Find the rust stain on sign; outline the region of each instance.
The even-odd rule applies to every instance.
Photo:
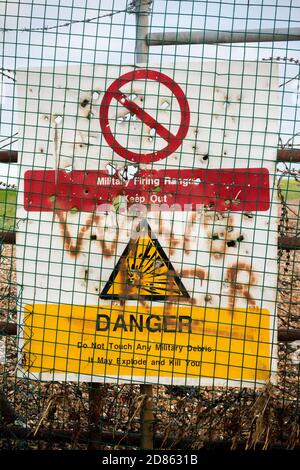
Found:
[[[169,241],[170,239],[169,248],[169,252],[170,256],[173,256],[176,252],[176,250],[180,245],[181,242],[171,231]]]
[[[76,237],[72,237],[70,226],[74,226],[67,223],[67,213],[62,211],[55,211],[55,215],[58,219],[60,227],[60,231],[63,239],[64,245],[65,250],[68,251],[71,257],[76,258],[82,250],[83,241],[88,238],[84,236],[95,225],[99,224],[102,220],[101,216],[92,214],[93,215],[88,216],[84,225],[82,225]],[[114,255],[117,247],[119,230],[116,230],[116,234],[113,240],[108,242],[103,239],[95,239],[100,242],[102,252],[104,257],[110,257]]]
[[[230,284],[230,288],[228,296],[228,307],[234,312],[235,305],[238,298],[244,297],[247,301],[247,305],[254,307],[256,306],[256,301],[250,293],[251,286],[254,286],[257,281],[257,276],[253,273],[250,265],[244,262],[238,262],[227,268],[226,275],[226,281]],[[246,273],[248,280],[243,282],[239,281],[239,276],[241,272]]]
[[[114,238],[110,241],[106,241],[103,236],[101,239],[97,239],[100,243],[102,251],[104,257],[109,258],[113,256],[116,253],[118,240],[119,238],[119,231],[120,230],[116,229]],[[95,215],[94,222],[95,225],[100,226],[105,226],[103,225],[105,224],[101,225],[102,221],[103,223],[104,217],[100,215]]]
[[[198,320],[193,320],[192,324],[193,332],[200,335],[204,335],[219,336],[219,337],[236,339],[252,341],[257,341],[259,334],[259,329],[257,328],[246,327],[234,325],[227,325],[221,326],[218,324],[213,326],[209,326],[210,321]]]
[[[168,236],[169,244],[168,242],[168,247],[169,255],[172,256],[177,252],[175,251],[181,247],[179,246],[183,246],[184,240],[183,241],[183,236],[175,235],[174,230],[169,228],[168,225],[164,220],[160,212],[158,215],[158,231],[159,235],[161,235]]]
[[[173,228],[170,228],[168,223],[163,219],[161,213],[158,214],[158,231],[159,235],[168,236],[168,248],[170,256],[175,256],[177,249],[182,249],[187,256],[191,251],[194,244],[194,237],[192,236],[192,232],[197,221],[198,214],[195,212],[189,212],[188,214],[187,221],[185,225],[185,229],[183,234],[176,234]],[[171,222],[172,225],[176,224],[176,222]]]
[[[77,237],[75,242],[71,234],[70,227],[66,220],[67,220],[67,214],[61,211],[56,211],[55,214],[59,221],[61,234],[63,238],[65,250],[69,251],[70,256],[76,258],[81,251],[82,245],[84,240],[84,236],[91,227],[92,227],[94,216],[93,214],[87,218],[86,222],[79,230]]]
[[[192,232],[194,226],[197,220],[197,214],[196,212],[192,212],[192,213],[188,215],[188,220],[186,226],[183,243],[184,252],[185,254],[189,254],[191,250]]]
[[[201,286],[202,284],[202,283],[207,276],[205,269],[199,267],[195,267],[193,268],[185,269],[181,270],[180,275],[183,277],[197,278],[201,280]]]
[[[234,218],[231,214],[217,212],[213,213],[209,212],[204,214],[204,225],[207,231],[209,240],[208,241],[210,248],[211,255],[213,259],[218,260],[223,259],[229,250],[227,249],[230,248],[237,247],[239,243],[243,240],[243,236],[236,234],[236,230],[234,228]]]

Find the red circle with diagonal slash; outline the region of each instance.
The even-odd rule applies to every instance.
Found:
[[[175,152],[182,142],[186,135],[190,124],[190,112],[187,99],[183,91],[177,83],[165,74],[153,70],[143,69],[139,69],[126,73],[112,83],[107,90],[102,100],[100,108],[100,126],[104,137],[108,144],[117,154],[126,159],[134,162],[149,163],[163,159]],[[125,94],[120,91],[120,88],[131,81],[138,80],[145,80],[147,79],[157,81],[168,88],[175,96],[179,105],[181,116],[179,128],[175,135],[169,131],[166,127],[159,123],[149,114],[142,108],[132,101],[129,100]],[[157,132],[168,144],[160,150],[150,153],[140,153],[131,151],[122,146],[115,138],[111,130],[108,117],[109,107],[113,99],[115,99],[132,113],[133,113],[149,127]]]

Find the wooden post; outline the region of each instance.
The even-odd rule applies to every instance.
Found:
[[[7,423],[13,423],[17,418],[17,414],[15,410],[9,402],[6,397],[1,388],[0,390],[0,421],[3,421]]]
[[[18,153],[17,151],[7,150],[1,150],[0,153],[0,162],[3,163],[17,163],[18,161]]]
[[[141,449],[154,449],[154,441],[153,424],[154,420],[153,411],[153,386],[146,384],[140,386],[141,394],[146,395],[141,411],[141,440],[140,445]]]
[[[102,448],[102,426],[101,419],[103,411],[103,402],[105,398],[106,394],[106,385],[99,383],[93,382],[88,384],[89,388],[89,437],[88,450],[98,450]]]

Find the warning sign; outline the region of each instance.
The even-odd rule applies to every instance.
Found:
[[[18,72],[18,119],[22,136],[21,183],[19,190],[17,248],[19,331],[19,373],[33,379],[114,382],[258,387],[274,379],[276,371],[277,214],[275,188],[278,133],[276,65],[267,63],[212,61],[199,64],[177,64],[177,68],[159,67],[143,68],[87,65],[54,71],[50,68]]]
[[[67,171],[40,170],[26,171],[24,178],[24,206],[26,210],[36,212],[62,210],[68,211],[74,209],[80,211],[95,212],[98,206],[111,203],[118,197],[124,197],[128,206],[142,204],[153,210],[166,211],[193,211],[198,210],[204,205],[213,208],[218,211],[230,211],[234,212],[249,211],[264,211],[269,209],[270,205],[269,170],[265,168],[248,168],[224,169],[214,170],[184,170],[180,171],[176,170],[138,170],[133,179],[124,181],[120,174],[109,175],[108,171]]]
[[[25,308],[27,313],[25,336],[28,341],[26,360],[28,369],[34,374],[42,373],[51,380],[52,372],[57,373],[63,370],[68,374],[65,380],[72,380],[78,373],[86,382],[94,375],[104,378],[109,376],[109,381],[118,381],[120,377],[128,377],[129,371],[132,377],[156,382],[159,376],[163,384],[181,383],[188,374],[190,384],[199,384],[199,375],[216,380],[224,385],[239,376],[241,381],[268,381],[270,368],[269,345],[269,334],[270,316],[268,310],[257,311],[242,309],[236,312],[235,320],[229,310],[198,307],[181,307],[179,313],[174,309],[166,313],[163,307],[153,306],[150,314],[147,307],[140,306],[138,313],[136,307],[108,307],[34,304]]]
[[[106,299],[122,299],[150,300],[155,301],[168,299],[181,296],[189,298],[189,295],[164,252],[157,239],[153,238],[150,227],[147,224],[139,227],[137,232],[141,233],[137,240],[131,240],[127,246],[109,279],[101,294],[101,298]]]
[[[117,154],[130,161],[142,163],[151,163],[166,158],[178,149],[187,133],[189,127],[190,117],[189,105],[184,93],[178,84],[167,75],[154,70],[144,69],[138,69],[121,76],[111,84],[104,95],[100,108],[100,124],[103,135],[107,142]],[[148,127],[156,132],[168,144],[157,152],[145,153],[133,152],[122,146],[114,136],[111,130],[109,120],[109,106],[114,98],[131,113],[138,117]],[[129,99],[127,95],[122,92],[121,88],[129,83],[138,80],[142,80],[147,81],[152,80],[168,88],[172,94],[171,99],[176,99],[180,109],[180,121],[177,133],[173,134],[169,129],[160,122],[152,117],[146,110],[133,101]]]

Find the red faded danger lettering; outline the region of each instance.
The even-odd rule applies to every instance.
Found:
[[[140,163],[149,163],[161,160],[175,152],[180,146],[188,131],[190,120],[190,113],[188,101],[183,91],[177,83],[165,74],[154,70],[143,69],[139,69],[124,74],[112,83],[107,90],[100,105],[100,126],[104,137],[110,147],[119,155],[129,161]],[[171,91],[178,103],[180,111],[180,123],[176,134],[171,133],[167,128],[152,117],[149,113],[127,97],[121,90],[122,87],[130,82],[137,80],[150,80],[158,82],[166,87]],[[116,100],[129,111],[135,115],[150,128],[155,130],[160,137],[168,143],[165,147],[157,151],[150,153],[142,153],[134,152],[122,146],[114,136],[109,123],[109,108],[113,100]]]
[[[39,170],[27,171],[24,176],[24,206],[27,211],[45,211],[62,210],[66,211],[74,209],[87,212],[94,212],[102,204],[113,203],[116,197],[123,195],[129,206],[134,204],[155,205],[155,210],[175,211],[194,210],[200,205],[204,205],[215,211],[267,211],[270,206],[269,173],[266,168],[246,168],[244,169],[206,169],[140,170],[132,179],[125,181],[117,172],[112,177],[107,170],[95,170],[67,172],[63,170]]]

